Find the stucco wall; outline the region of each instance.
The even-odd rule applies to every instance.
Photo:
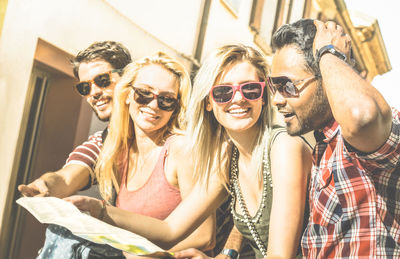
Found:
[[[10,188],[15,188],[15,175],[13,175],[13,164],[16,154],[23,117],[26,97],[28,92],[28,82],[30,77],[37,40],[40,38],[72,54],[76,54],[80,50],[87,47],[94,41],[107,40],[115,40],[121,42],[129,48],[134,58],[152,54],[157,50],[162,50],[180,59],[189,68],[189,62],[181,58],[176,51],[170,48],[150,34],[144,31],[112,7],[106,1],[90,0],[14,0],[9,2],[0,42],[0,110],[0,162],[1,166],[0,183],[0,222],[3,222],[5,205],[9,194]]]

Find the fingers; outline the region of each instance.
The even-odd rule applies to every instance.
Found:
[[[200,258],[210,258],[208,257],[200,251],[196,249],[192,248],[191,248],[189,249],[188,249],[177,252],[174,253],[174,257],[177,258]]]
[[[26,197],[30,197],[34,196],[39,193],[30,188],[26,185],[19,185],[17,189],[18,189],[19,193],[20,191],[22,195]]]
[[[17,188],[21,193],[23,196],[28,197],[34,197],[32,196],[42,197],[49,196],[49,192],[48,188],[46,184],[43,180],[39,179],[37,179],[32,183],[28,185],[24,185],[22,184],[17,187]]]
[[[351,42],[351,37],[347,34],[345,32],[344,28],[335,22],[333,21],[322,22],[322,21],[315,20],[314,23],[316,27],[317,31],[315,37],[313,45],[314,49],[314,54],[318,50],[324,46],[329,45],[333,45],[337,49],[342,52],[347,56],[350,52]]]

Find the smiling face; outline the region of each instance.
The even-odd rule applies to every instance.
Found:
[[[314,80],[307,85],[298,97],[284,97],[278,92],[275,93],[272,101],[273,105],[277,106],[279,112],[283,114],[287,130],[290,135],[300,135],[313,130],[321,129],[328,121],[332,119],[332,113],[327,98],[320,81]],[[274,56],[271,71],[271,77],[285,76],[293,81],[300,80],[312,77],[314,75],[305,69],[305,60],[303,56],[295,46],[289,45],[277,51]],[[300,83],[297,87],[300,88],[304,86]]]
[[[128,97],[129,109],[130,116],[134,123],[135,127],[135,132],[139,130],[147,134],[153,133],[167,125],[174,111],[167,111],[163,110],[158,107],[157,98],[155,98],[146,104],[139,104],[134,99],[134,90],[132,89]],[[145,66],[138,71],[136,78],[131,84],[136,88],[148,90],[154,94],[177,98],[178,94],[178,81],[176,76],[171,72],[160,65],[153,64]]]
[[[213,111],[216,120],[224,127],[228,134],[243,133],[251,133],[252,131],[257,129],[255,125],[259,118],[262,110],[263,102],[262,98],[252,101],[246,100],[239,91],[236,91],[233,98],[230,102],[221,104],[214,101],[213,98],[209,98],[209,102],[206,108],[209,111]],[[216,80],[215,85],[239,85],[248,82],[257,82],[260,80],[255,67],[248,62],[244,61],[245,62],[237,62],[225,68],[222,74]]]
[[[104,88],[99,88],[96,84],[92,83],[90,93],[86,97],[87,101],[100,120],[105,121],[109,120],[112,112],[112,108],[113,94],[115,86],[117,82],[120,78],[118,73],[111,73],[111,83],[108,87]],[[98,75],[101,74],[106,73],[114,69],[108,62],[101,60],[91,62],[87,63],[80,63],[78,71],[80,82],[92,80]]]

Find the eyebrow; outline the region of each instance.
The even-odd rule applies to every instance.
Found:
[[[149,85],[145,84],[136,84],[138,85],[133,84],[134,87],[140,86],[137,88],[146,88],[146,89],[154,91],[155,89],[155,88]],[[171,91],[161,91],[157,94],[161,94],[162,93],[174,95],[174,96],[179,94],[180,93],[176,93]]]
[[[240,80],[239,85],[246,83],[255,82],[260,82],[260,78],[259,80],[247,80],[241,81]],[[217,84],[215,85],[234,85],[233,83],[227,82],[221,82]]]

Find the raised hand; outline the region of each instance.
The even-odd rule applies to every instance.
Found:
[[[345,33],[343,28],[339,25],[332,21],[324,22],[315,19],[314,23],[317,29],[317,31],[314,39],[313,50],[314,55],[318,50],[327,45],[332,45],[339,51],[346,55],[348,59],[350,55],[351,44],[351,40],[350,36]]]

